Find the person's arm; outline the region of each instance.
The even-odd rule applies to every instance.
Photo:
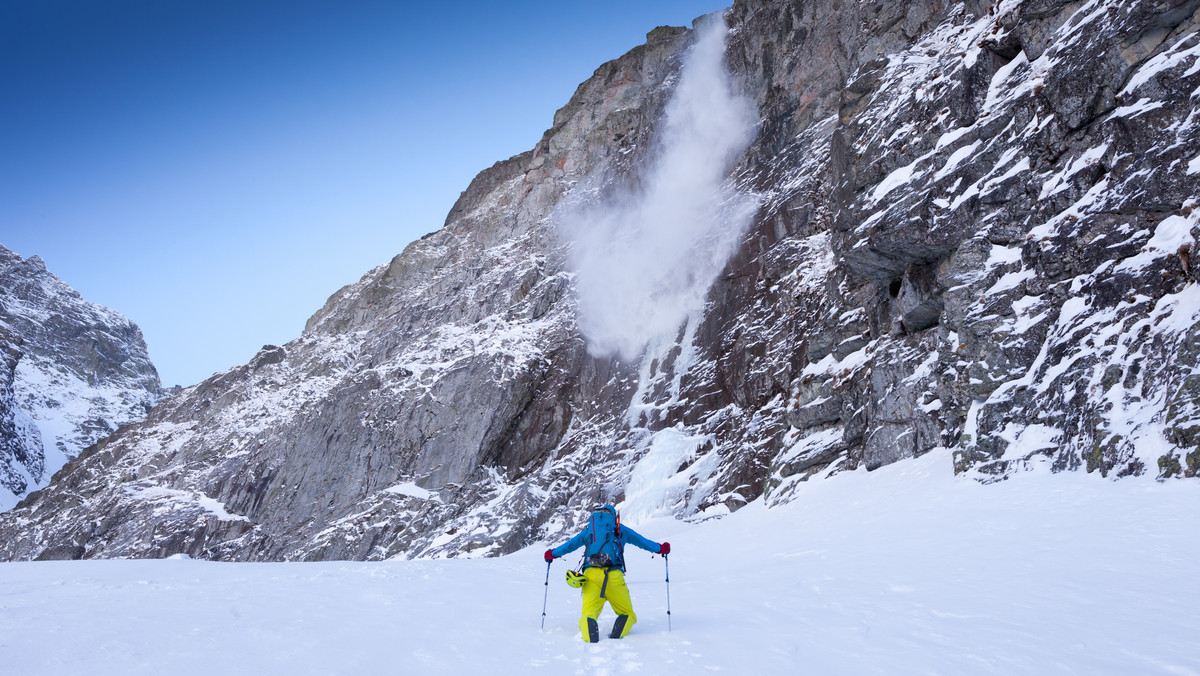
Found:
[[[564,544],[556,548],[549,550],[552,557],[557,558],[573,551],[585,545],[588,532],[587,528]]]
[[[657,554],[669,552],[669,543],[657,543],[646,538],[627,526],[621,525],[622,536],[625,541],[649,552]]]

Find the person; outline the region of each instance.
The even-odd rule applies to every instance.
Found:
[[[619,515],[613,505],[603,505],[592,512],[588,524],[581,532],[559,547],[547,550],[544,556],[548,563],[586,545],[581,575],[575,577],[581,581],[582,603],[580,627],[583,640],[592,643],[599,642],[598,616],[607,600],[617,616],[608,638],[622,638],[627,635],[637,620],[624,578],[625,569],[624,546],[628,543],[650,552],[667,556],[670,551],[670,543],[654,543],[627,526],[621,526]],[[574,573],[568,573],[569,580]]]

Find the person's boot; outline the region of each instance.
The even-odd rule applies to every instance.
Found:
[[[597,620],[589,617],[587,621],[588,629],[588,641],[591,643],[598,643],[600,638],[599,635],[599,629]]]
[[[628,615],[619,615],[615,621],[611,632],[609,638],[616,639],[622,638],[622,635],[629,617]]]

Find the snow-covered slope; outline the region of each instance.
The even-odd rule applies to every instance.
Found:
[[[795,499],[809,477],[884,466],[935,451],[956,471],[989,482],[1048,467],[1151,482],[1200,474],[1200,270],[1192,262],[1199,225],[1200,0],[1002,0],[883,2],[740,0],[728,12],[725,51],[701,49],[695,30],[664,28],[584,82],[536,147],[480,173],[452,209],[444,227],[328,299],[299,338],[183,392],[91,451],[23,509],[0,517],[0,558],[152,556],[176,554],[235,560],[492,556],[566,533],[600,500],[622,504],[632,515],[702,520],[728,514],[761,497],[773,507]],[[634,240],[619,243],[653,268],[632,285],[591,265],[579,223]],[[654,302],[589,308],[608,279],[625,292],[680,299],[687,313],[644,313]],[[585,317],[662,317],[673,329],[598,338]],[[759,121],[749,145],[717,143],[705,135],[744,131],[739,102],[749,98]],[[663,233],[643,226],[683,220],[705,227],[672,229],[687,255],[659,255]],[[731,242],[735,253],[718,271],[694,264]],[[678,122],[722,110],[733,127]],[[695,78],[720,85],[727,65],[733,86],[690,87]],[[685,105],[697,91],[716,97],[705,105]]]
[[[6,354],[0,377],[8,383],[0,395],[0,510],[11,508],[23,495],[46,485],[54,473],[79,452],[124,424],[142,419],[161,393],[160,382],[138,327],[117,312],[85,300],[49,270],[37,255],[24,259],[0,245],[0,334]]]
[[[570,561],[552,564],[544,632],[540,628],[546,569],[539,544],[502,558],[354,563],[243,564],[187,560],[0,563],[0,649],[7,673],[122,675],[134,673],[279,675],[318,674],[733,674],[1200,674],[1200,588],[1194,582],[1200,539],[1189,536],[1200,508],[1200,488],[1193,482],[1106,482],[1097,475],[1033,473],[991,486],[953,476],[949,451],[940,451],[869,473],[861,469],[802,486],[791,503],[768,511],[759,500],[726,519],[696,525],[668,520],[631,522],[645,535],[670,540],[670,628],[668,632],[664,560],[632,548],[628,552],[630,589],[639,621],[628,638],[584,645],[578,632],[579,593],[562,580]],[[614,617],[608,608],[599,618],[606,630]]]

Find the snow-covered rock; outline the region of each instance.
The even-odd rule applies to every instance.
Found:
[[[657,179],[645,174],[664,154],[663,113],[682,80],[694,32],[666,27],[583,83],[535,148],[480,173],[453,208],[444,227],[331,297],[299,338],[185,391],[93,449],[23,509],[0,517],[0,557],[188,555],[239,560],[487,556],[567,533],[596,501],[611,501],[640,515],[704,519],[728,514],[761,495],[769,506],[790,500],[803,480],[949,449],[945,470],[992,481],[1034,467],[1164,479],[1200,473],[1200,294],[1192,259],[1198,227],[1200,44],[1195,13],[1200,1],[1038,0],[866,3],[742,0],[728,12],[727,64],[761,116],[756,138],[727,171],[729,194],[751,196],[759,206],[734,255],[680,329],[650,339],[639,359],[596,356],[581,333],[565,219],[597,205],[636,203]]]
[[[85,300],[49,270],[37,255],[24,259],[0,245],[0,343],[3,351],[0,366],[0,509],[9,509],[29,492],[46,485],[54,473],[84,449],[123,425],[144,418],[162,390],[139,328],[117,312]]]

